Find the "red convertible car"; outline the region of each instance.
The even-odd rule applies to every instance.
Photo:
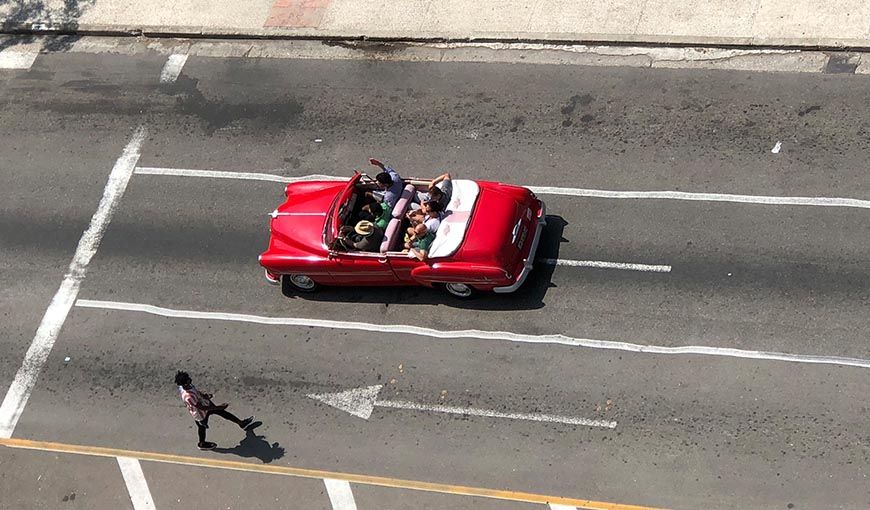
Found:
[[[404,250],[404,236],[408,221],[405,214],[416,191],[425,189],[429,181],[404,179],[405,187],[396,205],[377,251],[347,251],[336,249],[336,241],[342,226],[354,224],[367,192],[377,189],[376,182],[365,174],[357,173],[347,181],[314,181],[290,183],[285,188],[286,201],[271,214],[269,247],[258,257],[270,283],[280,283],[286,296],[296,291],[311,292],[321,285],[364,286],[416,285],[441,288],[453,296],[467,298],[478,292],[510,293],[519,288],[531,270],[545,219],[545,206],[529,189],[495,182],[454,179],[452,195],[426,259],[411,258]]]

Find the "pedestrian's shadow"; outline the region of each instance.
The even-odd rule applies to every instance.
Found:
[[[235,447],[229,448],[216,448],[212,450],[217,453],[226,454],[231,454],[246,458],[253,457],[258,459],[265,463],[269,463],[284,456],[285,450],[276,442],[270,444],[263,436],[255,434],[255,429],[263,423],[257,420],[246,432],[246,436]]]

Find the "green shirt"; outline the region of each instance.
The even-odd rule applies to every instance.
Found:
[[[420,239],[415,243],[418,250],[423,251],[428,251],[435,238],[435,233],[428,232],[424,238]]]
[[[386,229],[392,217],[391,214],[391,210],[388,204],[382,202],[382,212],[380,216],[375,219],[374,224],[382,229]]]

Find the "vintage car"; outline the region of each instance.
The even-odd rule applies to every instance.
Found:
[[[428,181],[404,179],[405,187],[394,209],[378,251],[347,251],[335,248],[341,226],[355,224],[367,192],[377,189],[376,182],[366,174],[356,173],[348,181],[311,181],[290,183],[285,188],[286,201],[271,214],[269,246],[259,257],[269,283],[280,284],[285,295],[316,290],[320,286],[395,286],[416,285],[441,288],[457,298],[468,298],[479,292],[509,293],[519,289],[531,270],[545,219],[545,205],[527,188],[495,182],[454,179],[452,196],[426,260],[421,261],[404,252],[404,236],[408,222],[405,213],[411,205],[416,191],[425,189]]]

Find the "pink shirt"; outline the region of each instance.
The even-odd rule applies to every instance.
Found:
[[[210,401],[202,396],[202,395],[195,387],[191,386],[190,389],[185,390],[183,387],[178,387],[182,398],[194,420],[199,421],[204,420],[207,412],[198,408],[197,405],[203,406],[210,405]]]

